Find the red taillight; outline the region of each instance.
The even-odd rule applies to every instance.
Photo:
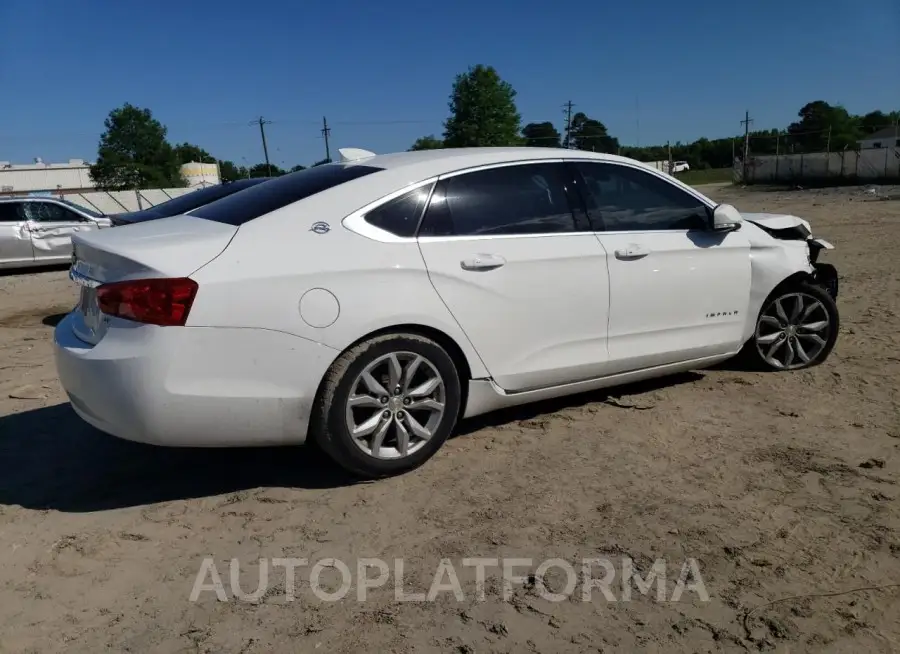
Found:
[[[198,289],[198,284],[193,280],[186,278],[147,279],[110,283],[99,286],[97,290],[97,299],[100,310],[105,314],[143,323],[164,326],[183,326],[185,322]]]

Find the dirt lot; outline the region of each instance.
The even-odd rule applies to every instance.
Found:
[[[900,200],[883,200],[860,189],[776,192],[716,188],[707,193],[744,209],[793,212],[810,219],[817,233],[838,246],[825,256],[841,270],[842,331],[829,362],[807,373],[765,375],[724,369],[682,376],[647,385],[544,404],[470,423],[423,469],[401,478],[356,485],[306,450],[176,451],[138,446],[101,435],[82,424],[68,408],[55,379],[50,340],[54,316],[69,309],[75,298],[64,272],[0,276],[0,618],[0,651],[277,652],[513,652],[900,651],[900,262]],[[544,599],[532,582],[518,583],[504,602],[499,570],[488,568],[485,601],[478,601],[471,568],[462,568],[463,557],[562,558],[580,568],[583,558],[606,557],[617,567],[628,556],[643,575],[655,559],[666,559],[669,599],[684,560],[696,558],[710,601],[687,589],[677,603],[633,591],[631,601],[581,600],[581,590],[558,604]],[[463,602],[446,591],[433,602],[395,602],[393,580],[358,602],[355,588],[341,601],[325,602],[308,592],[309,568],[299,568],[297,598],[287,602],[284,568],[272,569],[267,592],[255,603],[233,599],[228,561],[238,558],[242,590],[256,589],[261,557],[337,558],[349,563],[355,586],[357,558],[376,557],[389,562],[403,557],[405,592],[427,592],[441,558],[449,558],[462,583]],[[212,556],[230,600],[219,603],[211,590],[188,600],[202,563]],[[548,587],[559,590],[565,580],[557,570],[547,576]],[[616,600],[624,598],[617,580],[612,587]]]

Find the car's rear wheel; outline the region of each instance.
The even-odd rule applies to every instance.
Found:
[[[414,334],[389,334],[372,338],[350,349],[337,359],[325,377],[313,417],[313,439],[339,465],[359,476],[374,478],[398,474],[414,469],[424,463],[440,448],[455,426],[461,402],[460,379],[453,360],[441,346],[430,339]]]
[[[827,358],[834,346],[838,334],[839,316],[835,300],[821,287],[804,281],[776,291],[765,303],[758,317],[753,337],[745,348],[746,356],[759,368],[778,371],[803,369],[819,364]]]

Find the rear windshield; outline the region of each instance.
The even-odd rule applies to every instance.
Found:
[[[382,170],[377,167],[361,165],[326,164],[284,175],[244,191],[213,202],[195,211],[190,215],[205,219],[237,226],[269,213],[293,203],[342,184]]]
[[[156,215],[165,216],[172,216],[182,214],[235,193],[241,190],[259,184],[264,180],[241,180],[234,182],[211,186],[206,188],[192,191],[154,206],[149,211]]]

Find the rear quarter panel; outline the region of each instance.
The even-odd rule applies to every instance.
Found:
[[[419,325],[438,330],[452,338],[464,353],[474,377],[487,377],[487,370],[431,284],[416,242],[381,243],[353,233],[341,225],[342,218],[379,197],[371,192],[339,194],[340,186],[243,225],[223,253],[192,275],[200,288],[188,320],[188,325],[279,330],[342,351],[369,333],[400,325]],[[301,298],[314,288],[320,301],[313,304],[316,315],[310,316],[307,303],[301,312]],[[327,294],[334,296],[337,318],[333,321],[313,319],[329,312]],[[322,221],[331,227],[325,234],[311,231],[312,224]]]

